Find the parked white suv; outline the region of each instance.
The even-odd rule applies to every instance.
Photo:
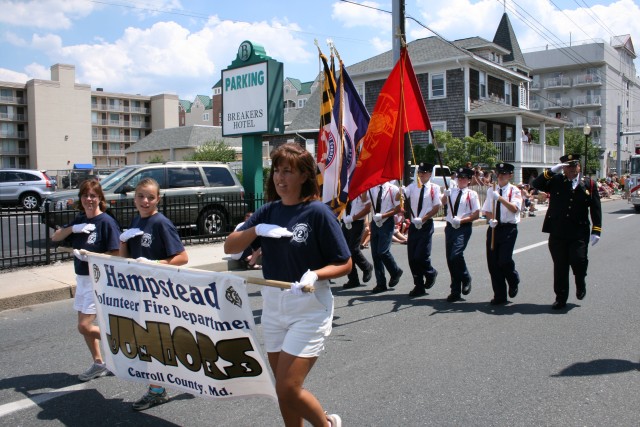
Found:
[[[44,198],[54,193],[56,185],[56,181],[52,179],[43,171],[24,169],[0,169],[0,202],[4,203],[19,204],[24,208],[30,210],[37,209]]]

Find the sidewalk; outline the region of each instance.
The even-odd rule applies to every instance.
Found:
[[[68,261],[45,266],[37,266],[29,268],[23,268],[0,274],[0,311],[18,308],[31,305],[73,298],[75,293],[75,275],[72,263]],[[185,246],[189,257],[188,267],[197,268],[212,271],[227,271],[229,268],[223,248],[223,242],[208,244],[201,244]],[[435,229],[443,229],[447,223],[441,218],[434,220]],[[543,216],[548,205],[538,205],[537,216]],[[473,226],[481,226],[486,225],[486,219],[479,219],[474,222]]]

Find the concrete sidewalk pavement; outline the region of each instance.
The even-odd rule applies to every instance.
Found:
[[[18,308],[31,305],[73,298],[75,294],[75,275],[72,263],[68,261],[61,262],[59,261],[51,265],[21,268],[6,272],[0,272],[0,311]],[[188,267],[197,268],[212,271],[230,271],[235,264],[228,262],[224,253],[222,241],[217,243],[190,245],[186,247],[189,258]],[[441,217],[434,221],[435,229],[444,229],[446,223]],[[481,226],[486,225],[486,220],[480,219],[474,222],[474,226]],[[542,215],[546,209],[546,205],[539,205],[537,214]]]

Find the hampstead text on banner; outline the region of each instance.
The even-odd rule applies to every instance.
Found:
[[[253,396],[267,396],[276,400],[274,385],[255,337],[255,326],[244,279],[233,275],[139,262],[130,259],[89,253],[88,259],[94,284],[94,293],[107,367],[119,378],[138,382],[159,384],[188,392],[197,396],[213,398],[239,398]]]

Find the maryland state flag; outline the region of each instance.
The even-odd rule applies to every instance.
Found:
[[[421,93],[406,47],[402,47],[399,60],[390,74],[381,91],[377,100],[349,187],[348,195],[349,199],[353,199],[368,189],[393,179],[402,179],[404,166],[404,136],[407,131],[426,131],[431,129],[431,125]]]
[[[323,66],[323,83],[322,102],[320,108],[320,121],[318,143],[316,158],[318,169],[317,180],[322,194],[323,176],[326,162],[328,142],[330,133],[330,126],[332,119],[334,101],[336,90],[336,83],[335,76],[328,64],[326,56],[325,57],[319,49],[319,53]]]
[[[324,173],[323,200],[338,216],[344,209],[348,201],[348,193],[349,183],[356,164],[356,149],[363,141],[368,128],[370,117],[342,62],[340,62],[340,69],[332,120],[327,143],[327,155]]]

